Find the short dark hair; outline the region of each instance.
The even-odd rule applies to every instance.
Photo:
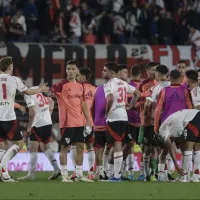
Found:
[[[79,70],[80,74],[85,76],[87,81],[89,81],[91,79],[92,73],[90,69],[88,68],[80,68]]]
[[[71,60],[67,62],[67,65],[76,65],[76,67],[79,67],[79,64],[77,60]]]
[[[2,57],[4,58],[0,59],[0,71],[4,72],[7,71],[7,70],[9,66],[9,65],[13,64],[12,59],[12,57],[8,56],[6,57]]]
[[[132,76],[137,76],[141,74],[142,73],[142,69],[140,65],[136,64],[131,67],[131,72]]]
[[[162,65],[158,65],[156,69],[156,71],[164,75],[167,75],[169,71],[167,67],[168,66]]]
[[[159,62],[148,62],[145,66],[146,71],[147,70],[160,64]]]
[[[179,79],[181,76],[180,72],[177,70],[172,70],[170,73],[170,79],[175,80]]]
[[[197,72],[200,72],[200,69],[198,69]]]
[[[127,69],[128,71],[128,66],[125,64],[118,64],[118,71],[120,71],[124,69]]]
[[[190,79],[195,82],[198,82],[198,72],[197,72],[193,70],[189,70],[187,71],[186,72],[186,77]]]
[[[187,64],[185,60],[180,60],[176,63],[179,64],[185,64],[187,67]]]
[[[118,72],[118,65],[114,62],[108,62],[103,65],[108,68],[110,70],[116,73]]]

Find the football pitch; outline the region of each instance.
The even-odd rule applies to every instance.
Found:
[[[51,173],[47,172],[37,172],[35,181],[26,181],[14,183],[0,183],[0,198],[5,200],[10,199],[22,200],[26,199],[36,199],[40,200],[45,199],[51,200],[70,199],[86,199],[84,200],[93,199],[103,200],[106,199],[166,199],[200,199],[200,183],[171,183],[149,182],[141,182],[137,181],[129,182],[112,183],[108,182],[80,183],[81,182],[67,183],[62,183],[60,178],[55,181],[48,181],[47,179]],[[26,175],[26,172],[11,172],[11,175],[15,178]]]

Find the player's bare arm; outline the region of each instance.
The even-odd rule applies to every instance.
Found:
[[[49,105],[49,110],[51,115],[54,109],[54,104],[55,104],[52,98],[50,96],[48,99]]]
[[[140,97],[141,93],[139,90],[136,90],[132,93],[134,94],[130,103],[130,105],[129,109],[132,109],[133,108]]]
[[[29,121],[27,127],[27,133],[30,134],[32,126],[35,116],[35,110],[34,106],[30,106],[29,109]]]
[[[90,119],[88,109],[87,103],[84,101],[81,102],[81,107],[84,115],[86,119],[86,126],[91,126],[90,121]]]
[[[107,95],[107,99],[106,112],[106,117],[107,117],[112,107],[114,101],[114,97],[112,93],[111,93]]]
[[[39,93],[48,92],[49,90],[49,88],[46,83],[41,83],[43,84],[40,84],[38,89],[28,89],[23,92],[27,95],[33,95]]]
[[[175,166],[177,170],[180,175],[184,175],[184,170],[180,168],[177,162],[176,158],[176,154],[172,141],[170,137],[168,137],[166,141],[166,146],[168,149],[173,161]]]
[[[23,106],[17,103],[14,103],[14,107],[15,109],[19,109],[19,110],[22,114],[23,116],[26,112],[26,108]]]

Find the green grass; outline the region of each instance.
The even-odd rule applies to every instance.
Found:
[[[102,182],[88,183],[81,183],[77,182],[71,183],[63,183],[59,180],[53,181],[49,181],[47,180],[51,173],[47,172],[37,172],[35,181],[26,181],[14,183],[0,183],[0,199],[18,199],[22,200],[27,199],[46,199],[50,200],[55,199],[96,199],[200,199],[200,183],[170,183],[148,182],[141,182],[137,181],[131,182],[109,183]],[[15,178],[26,175],[26,173],[22,172],[15,172],[10,174]]]

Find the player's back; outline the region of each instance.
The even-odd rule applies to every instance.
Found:
[[[94,126],[95,130],[99,130],[107,128],[106,127],[106,120],[105,116],[106,112],[106,101],[107,103],[105,96],[104,90],[104,86],[102,84],[100,87],[99,85],[96,89],[94,100]]]
[[[113,104],[112,106],[109,114],[107,120],[111,122],[114,121],[128,121],[128,118],[127,113],[125,107],[127,101],[127,97],[128,83],[117,78],[113,78],[105,84],[104,88],[105,94],[113,93]]]
[[[128,120],[129,124],[133,125],[134,126],[139,127],[140,125],[140,119],[139,112],[136,110],[130,110],[127,112],[128,116]],[[138,88],[140,81],[136,81],[132,80],[133,81],[129,82],[130,85],[136,87],[134,88]],[[132,99],[133,95],[134,94],[128,94],[128,103],[130,103]]]
[[[187,93],[189,93],[187,89],[183,86],[177,87],[170,86],[163,89],[164,91],[165,96],[164,100],[163,109],[163,113],[161,119],[162,122],[169,116],[175,112],[176,112],[183,109],[187,109],[186,94]]]
[[[16,116],[14,110],[14,102],[17,88],[18,90],[19,88],[18,84],[19,82],[19,78],[6,74],[0,74],[0,121],[6,121],[15,120],[16,118]],[[27,88],[24,85],[20,88],[23,90]],[[22,88],[25,87],[24,89]]]
[[[93,126],[93,123],[94,125],[92,114],[93,110],[94,98],[96,89],[97,88],[88,82],[84,82],[86,83],[83,83],[84,91],[84,98],[87,104],[89,110],[90,120],[91,125]]]
[[[35,116],[33,124],[33,126],[38,127],[45,126],[51,124],[52,124],[51,115],[49,109],[49,102],[48,97],[45,97],[42,93],[38,93],[38,94],[27,96],[29,95],[24,95],[24,98],[26,102],[28,107],[33,106],[34,106],[35,112]],[[39,87],[31,87],[31,89],[36,89]]]

